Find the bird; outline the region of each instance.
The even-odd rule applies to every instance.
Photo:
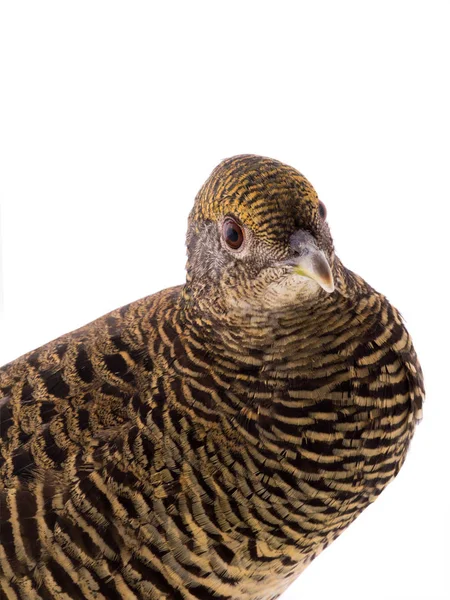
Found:
[[[402,467],[422,410],[424,388],[422,371],[409,334],[397,309],[358,275],[347,269],[336,255],[325,206],[308,180],[298,170],[274,159],[247,154],[227,158],[215,168],[198,193],[188,219],[186,282],[137,300],[12,361],[0,370],[0,597],[5,599],[170,600],[274,600],[377,498]]]

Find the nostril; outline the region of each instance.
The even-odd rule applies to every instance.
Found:
[[[316,242],[314,236],[310,233],[304,230],[298,230],[290,236],[290,242],[291,246],[295,246],[301,244],[312,243]]]
[[[311,246],[316,248],[317,244],[313,235],[306,231],[302,230],[298,230],[298,231],[291,235],[289,242],[290,242],[290,247],[295,257],[302,256],[309,251],[306,249]]]

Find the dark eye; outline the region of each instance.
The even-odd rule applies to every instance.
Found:
[[[323,202],[321,201],[319,201],[319,214],[322,219],[325,220],[327,216],[327,210]]]
[[[244,233],[242,227],[233,219],[229,217],[225,219],[222,228],[222,232],[223,238],[227,244],[231,249],[235,250],[239,249],[242,245],[244,240]]]

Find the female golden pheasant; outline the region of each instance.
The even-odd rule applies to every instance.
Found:
[[[309,182],[297,171],[275,160],[245,154],[221,162],[199,192],[189,220],[187,282],[125,306],[6,365],[0,372],[0,597],[10,600],[59,599],[273,600],[370,504],[399,472],[420,414],[423,396],[422,375],[412,343],[396,309],[361,278],[345,268],[335,254],[324,207]]]

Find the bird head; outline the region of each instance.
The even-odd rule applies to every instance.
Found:
[[[228,309],[241,307],[245,310],[274,310],[298,303],[307,298],[330,294],[334,291],[333,269],[334,253],[332,240],[327,222],[325,207],[306,178],[293,168],[273,159],[252,155],[240,155],[225,160],[216,167],[199,192],[189,218],[187,241],[188,260],[187,267],[187,287],[201,295],[222,300]]]

